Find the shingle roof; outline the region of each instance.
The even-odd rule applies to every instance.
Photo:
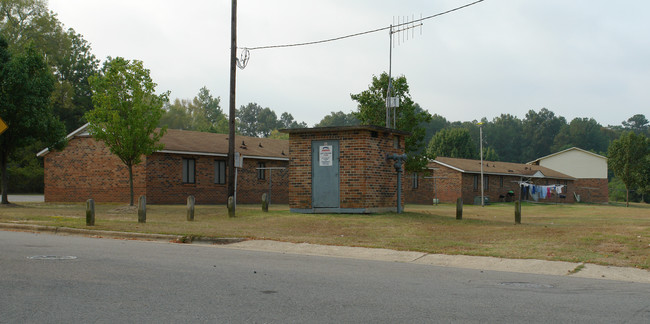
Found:
[[[176,153],[185,152],[190,153],[224,155],[228,153],[228,134],[220,134],[190,131],[168,129],[161,141],[165,146],[163,152],[172,152]],[[289,144],[288,140],[261,138],[235,135],[235,150],[244,156],[268,158],[289,159]]]
[[[483,174],[504,175],[508,175],[528,177],[540,177],[539,171],[545,178],[566,179],[574,179],[572,177],[548,168],[540,166],[516,163],[492,161],[483,161]],[[429,163],[429,167],[434,167],[437,165],[443,165],[457,170],[464,173],[481,173],[481,165],[480,160],[464,159],[457,158],[437,157],[435,160]]]
[[[228,134],[220,134],[181,130],[168,129],[160,142],[164,143],[165,147],[161,152],[167,153],[223,156],[227,156],[228,150]],[[253,157],[267,159],[289,160],[289,141],[285,140],[264,138],[259,138],[235,135],[235,151],[240,153],[245,157]],[[79,136],[88,136],[86,130],[88,123],[68,135],[68,138]],[[49,149],[45,149],[37,154],[42,156],[48,153]]]

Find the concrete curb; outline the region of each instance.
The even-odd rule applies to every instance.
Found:
[[[650,271],[634,268],[618,267],[579,263],[525,259],[505,259],[493,257],[458,255],[431,254],[419,252],[398,251],[386,249],[322,245],[303,243],[294,243],[264,240],[249,240],[238,238],[191,237],[180,235],[155,234],[124,232],[22,224],[0,223],[0,229],[34,232],[51,232],[55,234],[70,235],[80,235],[121,239],[126,239],[218,245],[222,248],[268,252],[346,258],[366,260],[410,263],[424,265],[496,271],[578,277],[583,278],[612,280],[650,284]]]
[[[305,243],[293,243],[264,240],[250,240],[223,246],[223,248],[294,254],[349,258],[378,261],[399,262],[448,267],[495,271],[576,277],[583,278],[612,280],[650,284],[650,271],[633,268],[605,266],[570,262],[527,259],[506,259],[493,257],[458,255],[431,254],[419,252],[399,251],[384,249],[340,246],[328,246]]]
[[[178,243],[216,244],[230,244],[244,241],[246,239],[240,238],[222,238],[198,237],[179,235],[142,233],[134,232],[125,232],[89,229],[83,229],[63,227],[36,225],[22,224],[0,223],[0,229],[35,232],[51,232],[55,234],[69,234],[121,239],[130,239],[139,240],[158,241]]]

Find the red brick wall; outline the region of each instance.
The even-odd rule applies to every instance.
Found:
[[[406,172],[403,175],[403,191],[405,195],[405,199],[406,203],[415,204],[432,204],[434,196],[434,184],[433,179],[430,179],[432,173],[428,172],[420,172],[416,173]],[[417,188],[414,188],[414,174],[417,174]],[[438,184],[436,181],[436,188]]]
[[[395,161],[386,161],[387,154],[402,154],[405,143],[405,136],[400,136],[400,148],[393,148],[393,134],[377,132],[377,137],[371,137],[371,131],[365,130],[345,130],[347,131],[312,133],[296,133],[290,134],[290,140],[289,203],[291,208],[302,209],[312,209],[312,180],[311,149],[312,141],[319,140],[339,140],[340,208],[368,209],[373,208],[388,208],[396,206],[396,172],[393,166]]]
[[[218,157],[195,155],[178,155],[155,153],[148,159],[147,168],[147,190],[148,202],[162,204],[184,204],[189,195],[194,195],[197,204],[225,204],[227,200],[227,184],[214,184],[215,174],[215,161],[227,159],[223,157]],[[237,203],[260,203],[262,194],[269,191],[269,170],[266,171],[266,178],[262,180],[257,180],[257,172],[258,162],[264,162],[266,167],[287,167],[287,161],[260,160],[245,158],[244,167],[239,169],[237,173]],[[287,180],[287,171],[273,170],[272,180],[273,182],[272,203],[287,203],[288,197],[286,192]],[[183,183],[182,172],[182,158],[195,159],[195,183]]]
[[[575,183],[574,190],[581,198],[581,202],[600,203],[608,203],[609,199],[608,194],[608,179],[576,179]],[[573,199],[573,194],[571,194],[571,199]]]
[[[75,137],[70,140],[67,147],[62,151],[53,151],[44,156],[45,173],[44,178],[45,202],[82,202],[91,198],[98,202],[130,202],[130,192],[128,174],[128,169],[116,156],[112,155],[104,144],[89,137]],[[133,167],[134,183],[134,199],[136,203],[139,196],[145,194],[145,172],[142,164]]]
[[[427,179],[427,181],[431,183],[431,187],[435,186],[431,199],[436,198],[443,202],[455,203],[457,199],[462,196],[462,178],[461,173],[447,167],[441,166],[436,166],[436,170],[433,171],[432,176],[436,178],[434,183],[434,179]],[[432,203],[430,200],[427,204]]]
[[[128,170],[117,157],[111,154],[104,144],[89,137],[76,137],[71,140],[66,148],[60,152],[50,152],[45,157],[45,200],[49,202],[57,201],[64,202],[81,202],[91,198],[98,202],[129,202],[129,193]],[[134,167],[134,178],[135,200],[141,195],[146,195],[148,204],[185,204],[188,195],[194,195],[197,204],[225,204],[227,200],[227,184],[214,184],[214,161],[222,158],[197,155],[183,155],[156,153],[143,159],[143,163]],[[261,203],[261,195],[269,189],[269,170],[266,171],[266,179],[258,181],[256,169],[260,161],[264,162],[266,167],[287,167],[288,161],[244,159],[244,168],[238,171],[238,203]],[[272,203],[288,203],[287,187],[288,179],[288,171],[273,170]],[[185,184],[182,181],[182,158],[195,158],[195,184]]]
[[[473,204],[475,197],[481,196],[480,185],[480,175],[477,174],[479,183],[478,187],[474,190],[474,174],[462,174],[461,172],[442,166],[436,166],[437,170],[433,173],[435,177],[447,179],[436,179],[436,193],[441,202],[451,203],[455,203],[460,196],[463,200],[464,204]],[[519,176],[497,175],[493,175],[487,174],[488,188],[484,190],[484,196],[488,197],[490,202],[496,202],[503,201],[508,197],[507,193],[511,190],[514,192],[514,196],[507,199],[512,200],[519,199],[520,193],[520,188],[517,182],[521,180]],[[573,202],[572,193],[576,186],[572,180],[552,179],[535,179],[532,183],[540,185],[566,184],[563,193],[567,198],[562,199],[555,195],[545,199],[540,199],[541,202]],[[501,179],[503,179],[503,186],[501,186]],[[426,201],[429,205],[432,201]],[[426,179],[432,183],[432,180]]]

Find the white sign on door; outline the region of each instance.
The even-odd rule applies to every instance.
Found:
[[[332,150],[333,146],[331,145],[326,145],[322,146],[319,146],[319,165],[322,166],[332,166]]]

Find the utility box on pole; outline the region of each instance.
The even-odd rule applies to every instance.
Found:
[[[389,155],[404,154],[405,139],[411,133],[377,126],[344,126],[340,127],[329,127],[280,130],[289,134],[290,157],[289,168],[289,204],[292,212],[309,213],[369,213],[397,211],[397,178],[394,166],[395,162],[387,159]]]

